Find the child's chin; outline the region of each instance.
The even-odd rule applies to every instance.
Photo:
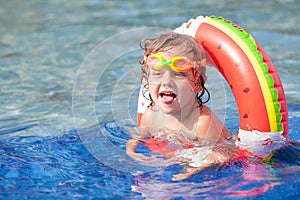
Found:
[[[171,114],[175,112],[175,108],[173,106],[169,105],[163,105],[165,106],[161,106],[161,110],[166,114]]]

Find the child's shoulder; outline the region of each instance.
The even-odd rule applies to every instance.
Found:
[[[197,124],[198,122],[198,128],[197,135],[201,137],[204,137],[211,140],[216,140],[220,141],[224,139],[222,138],[227,138],[228,131],[224,124],[223,123],[211,109],[206,106],[203,106],[200,112],[200,114]]]
[[[210,119],[216,117],[216,116],[209,107],[208,107],[204,105],[203,104],[202,108],[199,109],[199,122],[206,122],[202,120],[212,120]]]

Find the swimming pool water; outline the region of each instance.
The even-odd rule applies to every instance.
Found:
[[[185,181],[179,182],[171,181],[171,175],[181,170],[181,166],[159,167],[134,176],[129,171],[140,169],[137,163],[124,156],[124,145],[129,136],[127,129],[134,127],[133,121],[129,119],[123,123],[123,116],[129,116],[135,120],[135,113],[139,80],[138,71],[131,71],[132,66],[137,66],[140,55],[137,50],[118,55],[111,62],[116,68],[108,68],[95,88],[94,104],[78,104],[76,108],[85,111],[95,109],[96,122],[78,129],[74,122],[87,123],[73,115],[74,86],[83,62],[95,47],[116,34],[142,27],[174,28],[191,18],[200,15],[220,15],[237,23],[253,34],[269,54],[277,69],[283,84],[287,98],[289,113],[289,134],[293,141],[299,141],[300,103],[299,93],[300,35],[299,1],[276,0],[272,1],[233,1],[229,0],[188,2],[180,0],[170,2],[156,1],[78,1],[70,2],[65,0],[35,1],[12,0],[0,3],[0,92],[0,199],[85,199],[89,198],[124,199],[162,198],[167,199],[270,199],[297,199],[300,195],[300,186],[299,144],[294,142],[276,153],[271,163],[262,165],[255,162],[237,163],[227,167],[212,167]],[[217,111],[226,109],[225,122],[230,130],[237,131],[239,121],[233,98],[229,90],[225,86],[226,102],[219,107],[211,104]],[[109,143],[98,141],[92,152],[78,135],[88,133],[96,138],[100,129]],[[106,58],[127,47],[125,42],[115,46],[105,45],[106,52],[100,60],[104,62]],[[218,90],[219,86],[212,84],[218,77],[214,75],[209,77],[210,88],[215,92],[212,101],[217,101],[223,93]],[[76,97],[84,100],[93,95],[93,91],[84,91]],[[83,87],[94,82],[93,76],[89,74],[87,81],[77,85]],[[136,35],[125,36],[127,41],[134,41]],[[115,151],[107,152],[107,145],[114,147]],[[126,102],[128,107],[121,106],[119,102]],[[141,31],[142,35],[152,34]],[[87,111],[86,118],[91,117]],[[101,65],[94,68],[101,69]]]
[[[31,199],[50,198],[56,199],[73,198],[86,198],[90,197],[103,198],[140,198],[145,197],[151,199],[160,197],[175,198],[207,198],[220,199],[264,197],[271,197],[275,195],[280,199],[298,197],[299,193],[299,187],[300,144],[289,146],[280,150],[274,157],[273,161],[282,165],[264,165],[253,162],[238,163],[228,167],[212,167],[185,181],[177,182],[171,181],[172,174],[182,169],[180,166],[172,166],[158,169],[134,176],[130,173],[114,170],[93,157],[83,144],[76,131],[72,131],[56,136],[14,136],[0,140],[1,150],[1,167],[0,171],[1,177],[0,185],[1,191],[0,198],[20,199],[27,198]],[[123,150],[125,147],[125,143],[130,135],[123,130],[114,122],[107,122],[100,125],[110,131],[109,139]],[[97,126],[85,131],[96,132]],[[30,130],[38,127],[24,127],[24,130]]]

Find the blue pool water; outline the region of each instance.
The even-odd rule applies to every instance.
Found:
[[[170,2],[164,1],[70,1],[65,0],[35,1],[0,1],[0,94],[0,199],[86,199],[90,198],[107,199],[206,199],[297,199],[300,195],[300,133],[300,100],[299,96],[300,74],[300,17],[299,13],[300,3],[296,0],[251,1],[243,0],[237,2],[229,0],[218,1],[212,0],[199,2],[178,0]],[[136,46],[139,39],[169,28],[174,28],[198,15],[220,15],[235,22],[252,33],[268,53],[277,68],[285,90],[289,112],[289,135],[292,141],[276,153],[269,164],[260,164],[256,162],[241,162],[224,168],[212,167],[184,181],[176,182],[171,180],[172,175],[181,170],[181,166],[157,167],[146,167],[129,159],[124,153],[125,143],[130,136],[128,130],[134,128],[134,123],[139,83],[138,61],[141,55]],[[223,86],[223,80],[211,69],[208,82],[213,95],[209,105],[219,114],[230,130],[237,131],[239,120],[234,100],[227,86],[219,87],[215,82]],[[219,103],[219,96],[227,97]],[[133,175],[132,172],[141,171],[145,172]],[[97,59],[93,61],[93,55],[97,55]]]

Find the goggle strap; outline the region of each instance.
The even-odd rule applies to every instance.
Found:
[[[206,65],[206,58],[204,58],[200,61],[200,65],[203,67],[207,66]]]

